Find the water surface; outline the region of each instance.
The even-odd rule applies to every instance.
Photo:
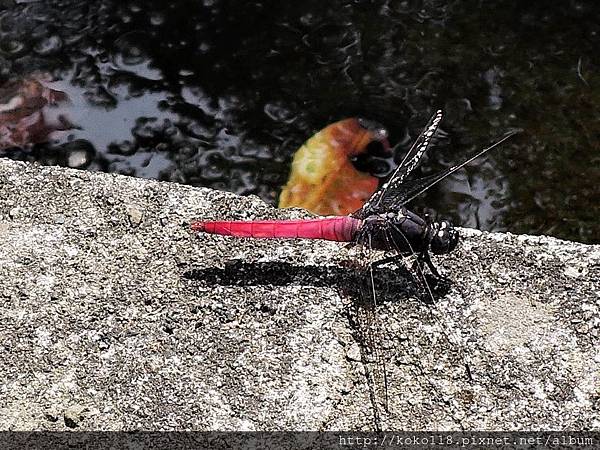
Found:
[[[600,4],[594,1],[528,2],[498,1],[371,1],[233,2],[221,0],[143,1],[0,1],[0,81],[36,76],[44,79],[46,85],[69,94],[70,103],[47,109],[45,115],[65,115],[77,128],[51,134],[51,141],[1,149],[0,156],[159,179],[256,195],[275,205],[280,187],[285,184],[293,151],[316,130],[345,117],[360,116],[379,121],[389,129],[391,141],[409,144],[436,108],[447,112],[442,127],[445,134],[425,162],[420,173],[427,174],[453,163],[469,152],[488,144],[513,127],[526,129],[520,137],[471,165],[416,201],[413,207],[464,226],[518,233],[545,234],[585,242],[600,242],[600,147],[600,95],[597,54],[600,42]]]

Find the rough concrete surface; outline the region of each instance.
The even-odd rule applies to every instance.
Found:
[[[435,262],[453,282],[448,292],[429,303],[408,280],[404,290],[389,280],[403,277],[401,268],[385,267],[377,305],[379,356],[374,364],[361,336],[360,308],[345,284],[349,263],[358,251],[332,242],[248,240],[191,233],[188,225],[192,219],[300,217],[308,213],[298,210],[274,210],[258,199],[168,183],[0,160],[0,384],[0,429],[159,430],[301,430],[346,429],[508,430],[599,429],[600,391],[600,247],[548,238],[461,230],[464,237],[458,249],[447,257],[435,257]]]

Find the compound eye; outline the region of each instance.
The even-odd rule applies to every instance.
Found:
[[[435,232],[431,239],[430,248],[433,254],[445,254],[451,252],[456,246],[458,242],[458,232],[453,228],[449,222],[445,221],[436,225],[434,229]]]

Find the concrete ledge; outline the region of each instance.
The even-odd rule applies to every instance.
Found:
[[[179,430],[373,429],[373,396],[380,393],[376,368],[362,360],[351,318],[351,301],[339,292],[350,251],[335,243],[303,241],[257,241],[193,235],[187,226],[193,218],[300,217],[304,212],[296,210],[273,210],[258,199],[167,183],[0,160],[0,368],[0,429]],[[455,254],[435,261],[454,282],[449,292],[431,306],[398,289],[385,292],[378,312],[381,323],[381,349],[388,379],[389,411],[378,408],[380,427],[400,429],[499,429],[510,430],[599,429],[600,389],[600,247],[544,238],[463,230],[464,240]],[[367,375],[376,380],[370,390]]]

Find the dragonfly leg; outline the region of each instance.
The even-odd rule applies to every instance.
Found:
[[[418,255],[418,261],[421,263],[425,263],[433,276],[439,279],[443,279],[446,278],[442,276],[432,262],[429,253],[430,252],[424,251]]]
[[[441,275],[431,260],[429,253],[426,251],[424,251],[419,254],[412,267],[412,271],[418,273],[422,277],[426,276],[423,270],[423,266],[426,265],[429,269],[434,278],[438,281],[450,281],[447,277]],[[398,254],[396,255],[390,256],[374,262],[372,265],[374,269],[382,266],[388,263],[395,263],[399,260],[403,259],[404,255]]]
[[[423,263],[428,267],[430,272],[434,279],[434,284],[433,286],[434,290],[438,290],[438,288],[446,288],[451,285],[451,281],[448,277],[442,276],[434,265],[428,252],[424,251],[425,252],[420,253],[417,259],[416,263],[422,271]]]

